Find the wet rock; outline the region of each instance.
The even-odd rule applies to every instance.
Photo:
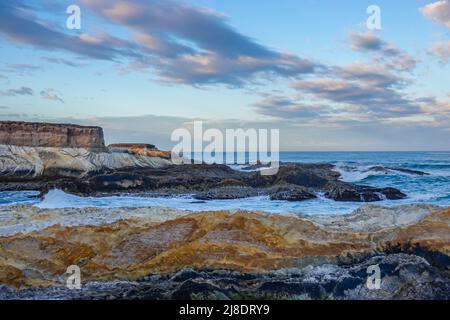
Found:
[[[259,195],[258,190],[253,188],[248,187],[234,186],[227,187],[218,187],[204,192],[198,193],[194,196],[195,199],[202,200],[226,200],[246,198]]]
[[[380,201],[385,199],[394,200],[404,199],[407,196],[399,190],[394,188],[376,188],[367,186],[355,185],[347,183],[341,182],[335,182],[327,185],[325,196],[336,201],[368,202]]]
[[[266,164],[262,163],[258,160],[255,164],[249,165],[242,168],[241,169],[241,170],[248,171],[258,170],[271,167],[270,166],[270,162],[269,164]]]
[[[194,300],[261,299],[318,300],[325,299],[346,300],[350,299],[365,300],[450,300],[450,278],[447,272],[431,264],[422,257],[415,255],[401,253],[399,254],[383,254],[370,257],[349,265],[330,264],[318,266],[308,266],[304,268],[293,268],[261,273],[248,273],[222,269],[214,270],[182,270],[175,275],[169,274],[146,277],[137,281],[91,282],[84,283],[81,290],[70,290],[64,287],[32,288],[15,289],[0,285],[0,299],[161,299]],[[369,266],[379,266],[381,271],[380,289],[369,289],[367,283]],[[195,279],[188,278],[183,281],[177,275],[195,273]]]
[[[171,296],[171,299],[178,300],[229,300],[225,293],[218,287],[210,284],[206,282],[199,282],[188,280],[182,284],[179,288],[174,291]]]
[[[421,176],[428,175],[430,174],[422,171],[421,171],[403,168],[397,167],[392,167],[376,166],[372,166],[374,167],[370,167],[366,172],[370,171],[381,172],[387,174],[392,173],[390,172],[395,171],[412,175],[417,175]]]
[[[276,188],[270,196],[271,201],[272,200],[297,201],[302,201],[314,199],[316,198],[316,195],[312,193],[305,188],[300,187],[296,186],[282,186],[284,187],[280,187]]]

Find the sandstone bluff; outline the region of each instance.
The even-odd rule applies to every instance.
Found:
[[[83,126],[68,124],[38,123],[7,121],[0,121],[0,144],[7,145],[25,146],[32,147],[46,147],[69,148],[84,148],[98,151],[105,150],[105,143],[102,128],[91,126]]]

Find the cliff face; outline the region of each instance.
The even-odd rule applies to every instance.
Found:
[[[71,148],[85,148],[94,151],[100,151],[105,150],[105,146],[103,132],[102,128],[98,127],[82,126],[67,124],[35,123],[8,121],[2,121],[0,124],[0,144],[7,145],[11,145],[35,147],[48,147]]]
[[[24,181],[38,179],[44,177],[65,178],[69,177],[74,178],[81,178],[89,173],[122,169],[127,168],[160,168],[170,165],[169,161],[155,157],[152,157],[123,153],[93,152],[84,148],[60,148],[30,147],[10,145],[0,145],[0,182],[15,181]]]

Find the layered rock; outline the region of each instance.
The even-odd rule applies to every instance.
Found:
[[[42,182],[31,188],[41,189],[44,183],[66,178],[79,179],[91,174],[109,172],[121,169],[134,168],[158,168],[170,165],[169,161],[155,157],[151,157],[121,153],[93,152],[89,150],[80,148],[53,148],[12,146],[0,145],[0,180],[3,190],[8,189],[8,184],[12,186],[17,181],[17,188],[27,188],[26,182]]]
[[[244,277],[248,274],[262,274],[259,291],[270,293],[277,291],[294,294],[304,292],[315,298],[314,287],[304,287],[315,270],[323,285],[331,293],[337,286],[348,287],[347,277],[352,284],[347,290],[363,286],[366,275],[362,273],[368,265],[380,262],[384,275],[396,289],[389,293],[389,286],[385,287],[384,297],[391,298],[398,294],[398,298],[420,297],[420,290],[415,294],[405,294],[405,289],[415,281],[422,281],[427,293],[433,292],[442,294],[449,287],[450,211],[430,206],[409,206],[392,209],[372,206],[343,217],[328,216],[312,217],[280,216],[246,212],[209,212],[192,214],[182,211],[152,208],[130,209],[101,209],[97,208],[46,210],[29,207],[9,207],[0,209],[2,226],[9,228],[0,241],[0,283],[11,288],[21,288],[33,286],[63,286],[67,266],[76,264],[81,267],[83,283],[115,281],[142,281],[151,274],[168,275],[187,268],[198,270],[235,270]],[[287,268],[304,275],[296,279],[289,277],[269,280],[264,274]],[[57,216],[70,217],[79,213],[81,223],[61,220],[52,225],[40,224],[44,221],[54,221]],[[101,217],[85,225],[87,216],[107,216],[106,212],[119,220],[104,223]],[[11,228],[34,219],[37,225],[34,229]],[[358,297],[358,289],[344,294],[333,293],[337,297]],[[389,224],[396,212],[402,212],[399,219]],[[190,277],[185,275],[177,281],[188,282]],[[195,283],[191,289],[183,288],[184,292],[195,291]]]
[[[166,159],[171,159],[171,151],[164,151],[157,149],[155,145],[149,144],[126,144],[120,143],[122,144],[112,144],[107,147],[112,152],[123,152],[137,155],[141,155],[152,157],[158,157]]]
[[[256,300],[273,299],[376,299],[403,299],[407,300],[420,299],[435,299],[442,300],[450,298],[450,283],[446,272],[428,263],[424,258],[414,255],[400,253],[387,255],[382,254],[368,258],[354,265],[333,265],[309,266],[302,269],[285,269],[264,273],[242,273],[230,270],[197,270],[185,268],[175,273],[149,275],[136,281],[90,282],[83,285],[80,290],[71,290],[64,287],[43,288],[39,287],[24,288],[20,290],[0,285],[0,299],[135,299],[156,300],[167,299],[188,300],[193,299],[197,300],[212,299],[216,300],[233,299],[241,300],[248,299]],[[379,290],[371,290],[367,288],[367,268],[374,265],[381,266],[382,282]]]
[[[84,148],[93,151],[105,151],[105,143],[102,128],[91,126],[82,126],[70,124],[36,123],[30,122],[0,121],[0,144],[5,145],[10,145],[34,147],[80,148]]]

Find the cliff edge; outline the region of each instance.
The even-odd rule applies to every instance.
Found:
[[[93,151],[106,151],[103,132],[102,127],[88,126],[82,126],[70,124],[60,124],[44,123],[28,122],[6,121],[0,121],[0,144],[5,145],[11,145],[31,147],[45,147],[68,148],[84,148]]]

